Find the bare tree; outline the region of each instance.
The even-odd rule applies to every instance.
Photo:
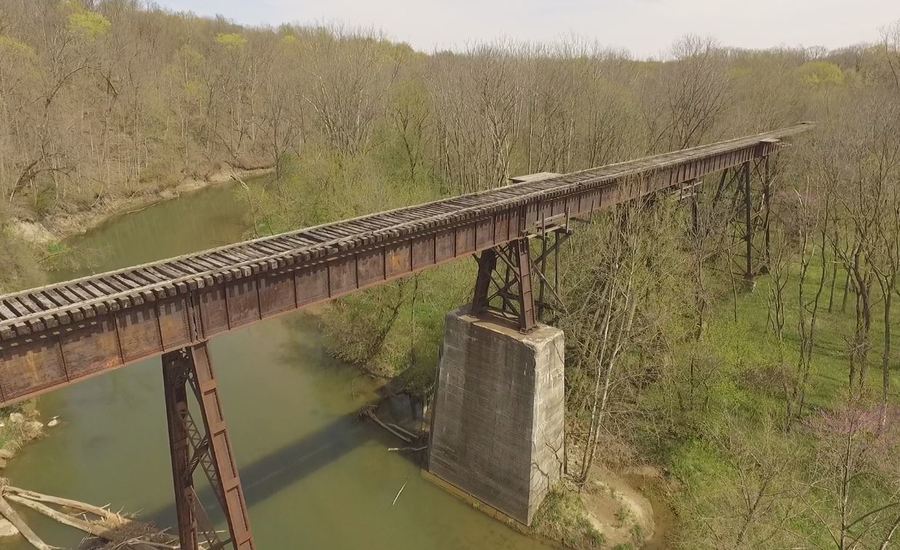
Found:
[[[900,94],[900,19],[882,30],[882,45],[885,61],[893,84],[897,93]]]
[[[820,440],[821,444],[817,446],[819,472],[822,486],[827,492],[831,512],[828,516],[820,515],[816,517],[826,529],[835,547],[842,550],[864,547],[888,547],[896,532],[897,519],[900,514],[900,481],[895,466],[895,457],[900,447],[896,422],[889,422],[890,430],[883,429],[881,408],[869,408],[862,401],[851,400],[847,405],[834,411],[823,411],[809,422],[813,432]],[[883,484],[888,489],[887,493],[868,494],[865,487],[872,481]],[[892,409],[888,414],[893,418],[898,412]]]
[[[406,78],[396,88],[394,97],[389,109],[389,115],[394,128],[402,144],[408,170],[408,177],[410,182],[415,182],[424,161],[429,143],[429,125],[431,121],[431,114],[426,91],[421,81],[417,79]]]
[[[316,115],[323,133],[331,146],[343,155],[354,155],[362,152],[369,146],[376,118],[382,114],[387,93],[396,76],[401,59],[386,57],[374,36],[343,33],[340,29],[332,29],[332,34],[319,34],[313,42],[308,75],[311,82],[303,97]]]
[[[435,59],[434,76],[431,85],[435,116],[435,143],[438,171],[448,192],[470,192],[498,187],[506,183],[510,175],[509,171],[513,147],[517,141],[521,96],[520,88],[513,84],[517,75],[513,53],[498,46],[475,48],[464,58],[449,54],[442,54]]]
[[[765,415],[758,420],[759,429],[751,434],[742,428],[739,413],[729,412],[720,431],[710,434],[709,442],[721,458],[722,472],[714,475],[710,481],[716,488],[708,502],[690,501],[691,513],[698,519],[687,530],[698,531],[697,546],[703,548],[733,548],[788,547],[801,546],[804,540],[792,530],[792,524],[808,512],[804,502],[811,489],[805,480],[795,478],[790,463],[804,452],[796,440],[785,439],[777,422]]]
[[[729,94],[729,84],[726,77],[722,53],[712,39],[689,35],[674,43],[672,50],[673,62],[662,67],[658,75],[654,93],[645,100],[649,105],[645,109],[645,117],[650,136],[650,150],[656,150],[662,145],[669,149],[679,149],[698,144],[707,137],[726,107]]]
[[[785,375],[786,427],[802,417],[811,374],[816,342],[820,306],[828,272],[826,268],[830,248],[831,220],[833,213],[834,190],[820,179],[814,166],[803,166],[817,176],[800,177],[801,185],[796,185],[788,191],[796,197],[795,207],[788,210],[785,215],[784,228],[797,243],[797,260],[799,264],[799,274],[796,281],[797,293],[797,319],[798,353],[794,371]],[[772,273],[773,284],[777,285],[778,277]],[[806,289],[811,283],[812,287],[811,296]],[[818,275],[814,274],[818,266]]]

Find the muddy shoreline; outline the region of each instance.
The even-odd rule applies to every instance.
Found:
[[[178,198],[185,194],[195,192],[212,186],[225,184],[238,179],[242,180],[274,174],[275,167],[266,167],[246,170],[230,168],[217,171],[202,178],[187,178],[174,187],[162,188],[130,196],[115,197],[102,200],[90,208],[74,212],[59,212],[40,220],[33,219],[29,217],[13,217],[10,221],[10,230],[13,235],[33,245],[46,246],[92,230],[117,217],[135,212],[161,202]]]

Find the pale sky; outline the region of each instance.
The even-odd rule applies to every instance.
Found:
[[[237,23],[248,25],[277,25],[282,23],[317,24],[339,24],[352,28],[378,29],[391,39],[408,43],[420,51],[430,52],[436,49],[464,49],[468,44],[504,39],[519,41],[552,42],[573,36],[608,47],[627,49],[639,57],[660,56],[679,37],[689,33],[715,37],[721,45],[749,48],[764,48],[776,46],[822,46],[833,48],[878,40],[880,28],[900,19],[900,0],[528,0],[156,0],[160,6],[177,11],[188,11],[207,16],[221,15]]]

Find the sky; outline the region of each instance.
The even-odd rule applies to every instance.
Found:
[[[606,47],[626,49],[641,58],[664,56],[674,41],[688,33],[714,37],[721,45],[748,48],[765,48],[779,46],[821,46],[832,48],[876,41],[883,27],[900,19],[900,0],[517,0],[155,0],[159,6],[175,11],[187,11],[206,16],[221,15],[234,22],[246,25],[313,24],[335,24],[354,29],[373,29],[383,32],[389,39],[408,43],[417,50],[428,52],[447,49],[461,50],[472,44],[502,39],[536,42],[554,42],[574,37]]]

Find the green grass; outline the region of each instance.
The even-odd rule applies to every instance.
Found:
[[[535,516],[532,528],[535,532],[551,540],[558,541],[567,547],[574,548],[603,548],[606,541],[604,535],[595,529],[587,519],[583,504],[577,493],[561,488],[557,488],[548,494]]]
[[[722,360],[732,366],[741,365],[751,368],[774,365],[777,361],[777,340],[768,322],[771,281],[770,277],[760,277],[754,291],[741,294],[737,302],[737,321],[734,320],[734,303],[718,303],[710,322],[709,343],[718,350]],[[828,313],[828,280],[821,299],[817,323],[808,403],[813,407],[831,407],[846,391],[849,369],[847,341],[854,331],[854,294],[847,295],[847,312],[841,312],[843,273],[839,270],[832,312]],[[797,329],[798,316],[797,299],[799,291],[797,285],[798,272],[796,268],[791,272],[791,280],[785,289],[786,313],[784,347],[787,364],[793,366],[798,360],[800,342]],[[869,374],[867,385],[872,391],[879,391],[881,381],[880,364],[882,352],[883,312],[879,301],[874,309],[869,357]],[[818,268],[812,267],[804,293],[811,299],[819,276]],[[770,397],[767,393],[749,389],[750,395],[754,400]],[[893,311],[893,327],[900,327],[900,313]],[[895,365],[899,353],[894,349],[892,354]],[[880,293],[876,286],[871,292],[876,298]],[[766,404],[774,404],[770,398]]]
[[[774,438],[785,454],[787,468],[784,482],[803,480],[810,484],[817,479],[816,454],[821,444],[806,428],[804,418],[787,433],[766,423],[769,418],[776,424],[783,419],[785,402],[781,383],[777,379],[779,364],[776,337],[768,321],[771,278],[761,277],[752,291],[740,293],[735,303],[730,295],[723,295],[715,305],[704,336],[703,349],[712,352],[711,360],[720,371],[713,387],[711,404],[704,412],[693,437],[672,441],[662,457],[685,489],[677,494],[673,503],[681,518],[680,539],[685,547],[692,547],[705,536],[705,528],[697,516],[706,516],[711,525],[729,516],[728,495],[746,480],[734,462],[740,460],[716,442],[727,429],[738,433],[751,442]],[[855,323],[854,295],[848,296],[846,312],[840,312],[843,293],[843,275],[839,270],[832,312],[828,312],[829,280],[821,299],[804,417],[820,411],[837,408],[846,402],[849,366],[847,340],[852,335]],[[819,545],[832,544],[826,532],[814,516],[825,513],[829,504],[820,493],[813,492],[802,504],[810,507],[809,513],[799,515],[788,523],[801,539]],[[797,288],[798,273],[795,269],[785,290],[786,312],[784,347],[786,365],[793,370],[799,355]],[[867,387],[873,396],[881,395],[882,313],[879,304],[873,313]],[[876,483],[859,487],[859,498],[874,501],[885,496],[887,488]],[[811,299],[819,273],[812,272],[804,292]],[[898,374],[892,373],[892,401],[897,403]],[[900,315],[894,312],[892,326],[900,326]],[[898,352],[894,349],[892,363],[896,369]],[[875,287],[871,293],[877,296],[881,292]]]
[[[5,213],[0,210],[0,249],[3,255],[3,264],[0,268],[0,294],[37,284],[43,280],[43,276],[37,260],[38,255],[34,248],[16,237],[10,234],[5,225]]]
[[[0,449],[6,449],[15,453],[27,442],[28,438],[25,428],[25,423],[33,419],[37,416],[38,412],[34,401],[26,401],[26,402],[0,409],[0,421],[3,425],[0,429]],[[22,413],[25,417],[25,422],[20,423],[14,423],[10,422],[9,417],[12,413]]]

